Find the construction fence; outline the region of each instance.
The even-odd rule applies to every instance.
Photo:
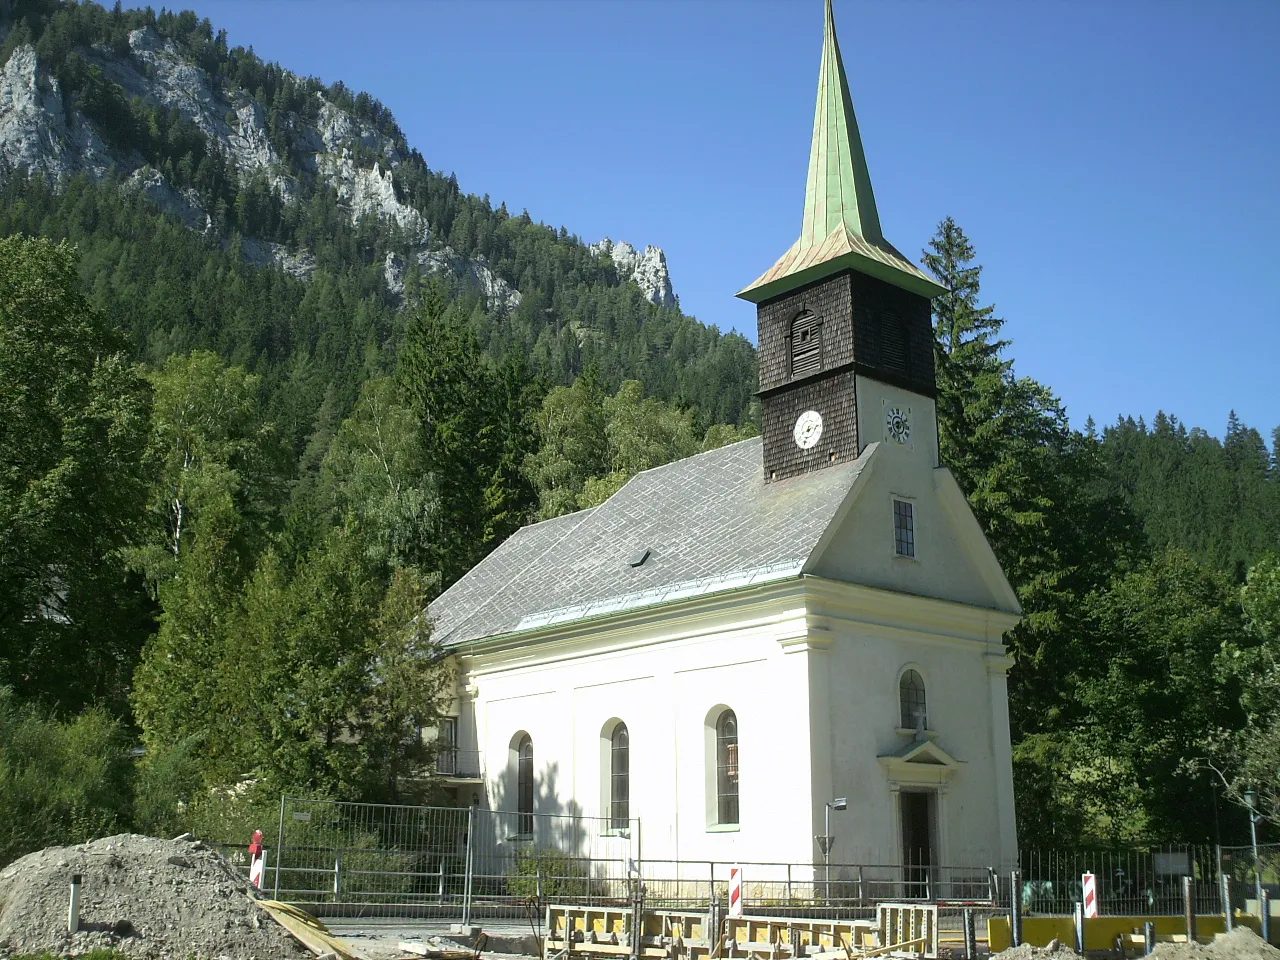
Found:
[[[928,901],[956,913],[968,906],[995,914],[1008,912],[1016,895],[1024,915],[1071,915],[1080,896],[1080,877],[1087,872],[1096,875],[1102,911],[1109,914],[1181,915],[1183,877],[1193,877],[1197,913],[1219,913],[1224,875],[1235,905],[1244,906],[1243,893],[1257,874],[1274,884],[1280,863],[1280,847],[1268,849],[1260,872],[1240,850],[1195,846],[1120,852],[1022,851],[1018,871],[987,865],[748,863],[645,859],[639,820],[489,811],[474,806],[458,808],[349,803],[285,797],[274,838],[268,833],[263,887],[274,897],[323,915],[414,916],[470,920],[527,917],[530,908],[555,902],[603,906],[627,904],[641,893],[650,909],[701,910],[727,903],[730,867],[741,867],[743,899],[748,913],[849,919],[873,916],[877,904],[890,901]],[[221,844],[228,856],[247,871],[248,862],[243,845]]]

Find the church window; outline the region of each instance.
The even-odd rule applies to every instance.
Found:
[[[718,824],[739,824],[739,771],[737,723],[734,711],[726,709],[717,720],[716,727],[717,806]]]
[[[793,321],[791,328],[790,343],[791,377],[796,378],[818,372],[821,367],[821,343],[822,325],[818,318],[807,312],[802,314]]]
[[[629,734],[625,723],[619,722],[614,728],[610,738],[610,803],[609,810],[610,830],[626,830],[629,826]]]
[[[913,504],[909,501],[893,499],[895,551],[897,556],[911,558],[915,557]]]
[[[534,770],[533,747],[531,737],[526,733],[519,739],[517,749],[517,792],[518,832],[523,835],[531,835],[533,831],[534,791]]]
[[[900,679],[901,728],[914,730],[927,725],[926,702],[926,694],[924,682],[919,672],[914,669],[906,669]]]
[[[881,325],[881,361],[886,370],[907,374],[909,373],[910,343],[907,331],[896,315],[889,313],[883,317]]]

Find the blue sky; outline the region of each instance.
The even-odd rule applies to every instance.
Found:
[[[946,214],[967,230],[985,267],[983,295],[1005,316],[1018,371],[1049,384],[1064,398],[1074,423],[1166,411],[1221,436],[1230,408],[1267,436],[1280,422],[1280,317],[1275,229],[1280,219],[1280,2],[1254,0],[1222,4],[1191,2],[947,3],[930,0],[865,3],[835,0],[837,26],[885,235],[913,259]],[[240,43],[293,70],[368,91],[386,104],[433,168],[456,172],[461,186],[581,236],[663,246],[682,307],[704,322],[754,335],[754,308],[732,294],[770,266],[798,235],[822,32],[821,0],[502,0],[387,2],[196,0],[189,4]]]

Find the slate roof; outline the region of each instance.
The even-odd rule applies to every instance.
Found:
[[[428,612],[437,639],[447,646],[745,586],[798,576],[869,457],[770,484],[764,483],[761,439],[754,438],[640,473],[601,506],[522,528],[430,605]],[[646,548],[651,554],[641,566],[631,567],[629,559]]]

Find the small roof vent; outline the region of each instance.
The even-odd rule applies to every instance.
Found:
[[[651,554],[650,548],[642,548],[631,555],[628,562],[631,567],[636,568],[644,564]]]

